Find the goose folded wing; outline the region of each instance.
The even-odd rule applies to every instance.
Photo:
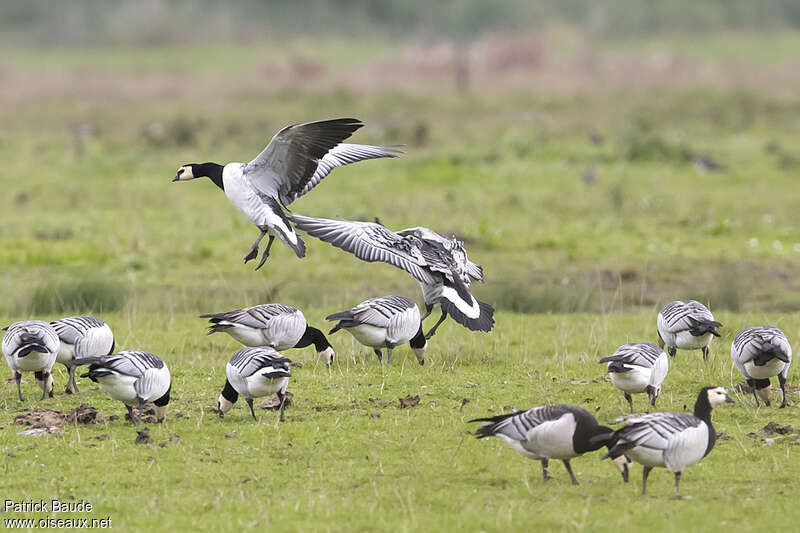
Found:
[[[353,319],[362,324],[368,324],[379,327],[388,327],[393,316],[404,311],[412,308],[414,303],[404,297],[392,296],[375,298],[361,304],[352,309]]]
[[[662,451],[667,449],[670,441],[675,435],[688,428],[695,427],[703,422],[692,415],[677,413],[655,413],[640,417],[629,419],[626,426],[619,431],[620,440],[629,443],[629,447],[638,446]]]
[[[261,153],[244,167],[244,174],[258,191],[268,196],[276,197],[285,205],[290,204],[306,187],[313,180],[321,159],[333,148],[349,137],[364,124],[357,119],[343,118],[331,120],[313,122],[288,126],[279,131]]]
[[[668,470],[675,472],[680,472],[687,466],[699,461],[705,454],[708,446],[708,426],[697,419],[697,425],[684,428],[671,436],[663,455],[665,464]]]
[[[427,261],[428,257],[422,255],[415,239],[398,235],[380,224],[367,222],[345,221],[309,217],[294,214],[290,216],[296,227],[315,237],[336,247],[353,254],[358,258],[367,262],[384,262],[404,270],[420,282],[431,284],[437,283],[438,277],[434,271],[444,267],[432,268]]]

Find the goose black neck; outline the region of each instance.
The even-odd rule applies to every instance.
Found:
[[[609,427],[595,424],[578,424],[573,437],[573,447],[577,453],[584,453],[597,450],[604,446],[609,448],[613,447],[612,438],[614,430]],[[613,438],[613,443],[617,440]]]
[[[226,378],[226,382],[221,394],[225,399],[232,403],[236,402],[238,398],[238,393],[232,386]]]
[[[306,347],[313,343],[317,352],[320,352],[331,346],[324,334],[318,329],[307,325],[306,329],[302,337],[294,347],[297,348],[301,348]]]
[[[703,388],[698,396],[698,397],[694,406],[694,415],[710,425],[712,408],[708,398],[708,388]]]
[[[170,382],[170,385],[166,393],[162,396],[156,400],[154,402],[155,405],[161,407],[167,406],[170,400],[171,384]]]
[[[211,162],[205,162],[207,163],[197,164],[191,170],[195,177],[207,177],[217,186],[224,191],[224,187],[222,178],[224,166]]]
[[[424,335],[421,322],[419,329],[416,335],[409,341],[410,347],[417,349],[425,347],[427,342]]]

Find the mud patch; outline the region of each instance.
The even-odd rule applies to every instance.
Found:
[[[259,408],[270,410],[275,410],[280,409],[281,401],[276,394],[275,394],[262,401],[258,405]],[[286,407],[290,406],[292,403],[294,395],[290,392],[286,392],[284,396],[284,402]]]
[[[150,436],[150,429],[146,427],[140,430],[137,430],[137,436],[134,442],[136,444],[148,444],[152,442],[152,438]]]
[[[46,428],[59,427],[66,424],[71,425],[104,423],[106,419],[98,410],[88,405],[83,404],[69,411],[60,411],[44,408],[38,408],[31,412],[22,414],[15,417],[14,422],[16,425],[27,426],[34,429],[39,428]]]
[[[140,421],[143,423],[160,423],[155,409],[155,404],[151,403],[146,403],[141,410],[136,406],[133,407],[133,413],[139,416]],[[125,417],[125,421],[132,421],[130,414],[126,412]]]
[[[415,406],[419,404],[420,400],[420,396],[418,395],[410,396],[412,395],[407,395],[406,397],[398,399],[400,403],[400,408],[407,408]]]

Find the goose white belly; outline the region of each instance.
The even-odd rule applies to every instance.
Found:
[[[138,398],[135,388],[135,384],[138,379],[137,377],[121,374],[111,374],[98,377],[97,381],[103,388],[107,392],[109,396],[128,405],[138,405]]]
[[[675,336],[675,346],[680,349],[689,350],[694,350],[703,348],[709,345],[713,336],[711,333],[707,333],[700,336],[694,336],[688,331],[680,331]]]
[[[285,391],[288,386],[288,378],[269,379],[264,377],[260,373],[256,373],[243,380],[246,390],[239,393],[246,398],[255,398],[269,396],[280,391]]]
[[[385,328],[374,326],[367,324],[362,324],[360,325],[346,328],[353,336],[357,341],[366,346],[373,347],[383,347],[386,343],[387,330]]]
[[[56,353],[42,353],[33,351],[24,357],[16,359],[15,367],[19,371],[35,372],[40,371],[50,372],[56,360]]]
[[[266,346],[268,344],[261,330],[241,325],[236,325],[224,330],[224,331],[237,341],[246,346],[253,347]]]
[[[495,436],[499,437],[507,443],[516,451],[522,455],[528,458],[535,460],[539,460],[544,458],[531,451],[525,448],[521,442],[517,440],[510,438],[503,434],[499,433]]]
[[[573,444],[573,436],[576,429],[575,417],[571,414],[567,414],[556,420],[548,421],[538,425],[528,433],[528,439],[524,446],[539,456],[555,459],[569,459],[577,456]]]
[[[625,452],[628,457],[634,461],[645,466],[656,467],[665,467],[666,465],[663,455],[663,450],[648,448],[640,446],[637,446]]]
[[[627,393],[640,393],[645,392],[647,386],[649,385],[652,369],[634,365],[627,365],[632,369],[627,372],[610,372],[609,375],[613,385],[619,389]]]
[[[75,347],[73,344],[69,344],[62,341],[56,358],[56,362],[67,365],[69,365],[75,357]]]
[[[767,379],[776,376],[782,372],[786,363],[777,359],[773,359],[763,366],[756,366],[751,360],[744,364],[744,369],[749,377],[755,379]]]

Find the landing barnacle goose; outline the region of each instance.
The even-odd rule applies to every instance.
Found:
[[[665,412],[648,414],[640,417],[626,419],[626,425],[609,436],[615,440],[615,444],[603,458],[617,459],[624,454],[634,461],[643,465],[642,495],[646,495],[646,484],[649,473],[655,467],[664,467],[675,474],[675,495],[680,498],[679,485],[682,472],[686,467],[699,461],[713,449],[716,439],[716,432],[711,422],[711,410],[726,402],[733,403],[723,387],[703,387],[699,393],[694,408],[694,414]]]
[[[88,372],[81,375],[97,383],[114,399],[124,403],[134,424],[138,426],[145,403],[154,402],[157,418],[160,423],[165,419],[167,407],[170,400],[171,382],[170,372],[166,364],[152,353],[141,351],[122,351],[111,355],[75,359],[73,364],[77,366],[89,365]],[[138,406],[139,417],[134,416],[132,406]]]
[[[544,481],[550,479],[548,468],[550,458],[561,460],[570,476],[573,485],[579,485],[578,481],[571,468],[570,460],[583,454],[606,446],[610,449],[614,443],[612,438],[613,432],[611,428],[600,425],[593,415],[583,408],[578,406],[556,404],[492,417],[472,419],[468,422],[486,422],[474,433],[478,439],[493,436],[500,437],[519,453],[528,458],[541,461]],[[622,454],[614,462],[622,475],[624,482],[628,481],[627,458]]]
[[[419,309],[414,302],[402,296],[385,296],[366,300],[349,310],[329,315],[326,320],[339,322],[330,330],[329,335],[341,329],[346,329],[357,341],[366,346],[372,347],[379,361],[382,362],[382,348],[387,348],[387,363],[392,364],[392,349],[408,341],[420,365],[424,365],[427,341],[423,333]]]
[[[783,396],[780,408],[787,406],[785,385],[792,359],[792,350],[788,340],[784,333],[779,328],[768,326],[759,327],[749,327],[742,330],[735,337],[731,347],[731,356],[736,367],[746,379],[747,383],[752,389],[754,398],[757,406],[759,405],[758,396],[762,398],[768,407],[770,404],[770,378],[774,376],[778,377]]]
[[[463,244],[455,239],[447,239],[426,228],[414,228],[393,232],[379,223],[323,219],[293,214],[291,218],[296,227],[321,240],[350,253],[367,262],[385,262],[406,271],[420,283],[427,312],[423,319],[429,316],[436,304],[440,305],[442,314],[436,324],[424,335],[430,339],[447,316],[451,316],[460,324],[471,330],[490,332],[494,323],[494,310],[491,306],[476,299],[469,292],[470,280],[483,281],[483,272],[480,266],[468,260]]]
[[[709,345],[714,335],[720,337],[717,329],[723,325],[716,321],[708,308],[698,301],[692,300],[688,301],[673,301],[666,305],[659,313],[657,319],[658,340],[661,347],[666,346],[670,356],[675,356],[677,349],[693,350],[702,349],[704,361],[708,359]]]
[[[74,359],[111,354],[114,350],[115,344],[113,332],[105,322],[93,316],[76,316],[59,319],[51,323],[61,341],[56,361],[66,366],[69,374],[65,392],[70,394],[79,392],[74,376],[75,370]]]
[[[667,354],[660,347],[653,343],[646,342],[644,343],[630,343],[622,345],[610,356],[603,358],[598,362],[608,364],[607,368],[612,383],[623,392],[625,398],[629,404],[631,412],[633,412],[633,402],[631,394],[638,393],[647,393],[649,400],[647,412],[655,405],[656,400],[660,393],[661,386],[668,372],[669,363]]]
[[[210,323],[208,333],[225,332],[242,344],[249,347],[268,346],[280,351],[292,348],[302,348],[314,344],[319,359],[330,366],[336,354],[322,331],[309,325],[302,311],[287,305],[274,303],[264,304],[227,312],[201,315],[201,318],[208,318]]]
[[[277,394],[280,401],[280,421],[284,420],[285,396],[290,376],[290,360],[284,357],[272,347],[247,347],[236,351],[226,366],[226,383],[218,399],[219,416],[223,418],[225,413],[231,410],[239,395],[243,396],[250,409],[253,419],[257,420],[254,410],[253,403],[254,398]]]
[[[42,390],[42,401],[49,395],[52,399],[54,384],[51,371],[56,359],[60,343],[57,333],[50,324],[43,321],[33,320],[16,322],[4,329],[5,333],[2,342],[2,350],[7,362],[13,373],[17,387],[19,400],[24,401],[21,391],[21,382],[22,372],[34,372],[36,382]]]
[[[395,147],[348,144],[342,142],[364,125],[360,120],[351,118],[338,119],[290,125],[279,131],[259,155],[248,163],[233,162],[223,166],[214,162],[186,164],[180,167],[172,181],[185,181],[208,176],[213,183],[223,190],[231,203],[261,232],[244,259],[245,263],[257,257],[261,240],[268,234],[269,239],[256,270],[262,267],[269,255],[271,246],[276,236],[293,250],[300,259],[305,256],[305,244],[295,232],[284,211],[284,207],[308,192],[337,167],[369,159],[395,157],[401,153]]]

